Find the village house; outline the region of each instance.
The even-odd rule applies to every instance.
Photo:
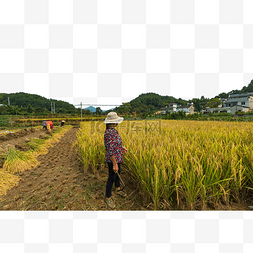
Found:
[[[217,107],[219,108],[206,108],[206,110],[202,110],[203,113],[208,112],[215,113],[219,113],[224,112],[229,113],[236,114],[236,112],[251,112],[249,111],[253,110],[253,93],[247,93],[243,94],[231,94],[228,99],[222,99],[222,104]]]
[[[249,107],[245,106],[241,106],[235,105],[231,107],[225,107],[211,108],[207,108],[207,111],[213,113],[223,113],[221,112],[236,114],[236,112],[240,111],[243,112],[248,112],[250,111]]]
[[[162,111],[158,111],[154,113],[154,115],[158,115],[162,114]]]
[[[251,109],[252,111],[253,109],[253,92],[249,93],[243,94],[234,94],[230,95],[228,99],[224,102],[225,106],[230,107],[234,106],[235,105],[246,107]]]
[[[175,103],[170,103],[169,106],[168,106],[161,108],[162,112],[163,115],[164,113],[165,115],[166,111],[173,113],[171,112],[176,112],[177,104]]]
[[[186,113],[187,114],[193,114],[194,112],[194,108],[193,103],[187,103],[187,106],[185,106],[179,105],[175,103],[170,103],[172,104],[168,104],[170,105],[162,108],[161,107],[162,113],[162,114],[166,114],[164,113],[168,112],[170,113],[182,111]]]

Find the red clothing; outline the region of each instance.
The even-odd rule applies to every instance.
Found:
[[[104,135],[104,143],[106,151],[105,162],[112,162],[110,159],[111,156],[115,156],[116,162],[119,163],[123,162],[123,153],[122,140],[118,132],[115,128],[107,128]]]

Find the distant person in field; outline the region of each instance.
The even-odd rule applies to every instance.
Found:
[[[45,119],[42,123],[42,125],[44,130],[47,130],[47,123]]]
[[[61,126],[62,128],[65,124],[65,121],[63,119],[61,122]]]
[[[121,189],[119,177],[117,173],[121,174],[120,173],[120,166],[123,161],[123,152],[125,153],[128,151],[126,147],[122,146],[122,140],[118,132],[115,128],[117,125],[123,121],[123,118],[118,116],[116,112],[110,112],[105,120],[106,128],[104,136],[104,143],[106,151],[105,162],[107,162],[109,169],[109,175],[106,187],[106,201],[107,205],[111,208],[115,208],[115,204],[111,197],[111,191],[114,182],[116,188],[115,193],[123,197],[126,197],[126,193]]]
[[[50,129],[53,129],[54,127],[52,123],[50,125]]]

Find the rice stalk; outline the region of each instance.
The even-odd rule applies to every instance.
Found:
[[[7,172],[8,171],[0,170],[0,195],[6,195],[7,190],[11,189],[13,186],[17,185],[20,179],[19,177]]]
[[[252,171],[253,167],[253,132],[252,123],[232,122],[207,122],[162,120],[160,132],[148,130],[147,124],[143,121],[129,122],[131,123],[124,122],[117,129],[123,141],[123,145],[127,147],[129,152],[124,157],[124,164],[131,172],[134,177],[141,182],[142,189],[153,201],[154,207],[159,209],[160,203],[168,203],[172,206],[178,208],[184,205],[189,209],[202,208],[207,208],[209,204],[217,204],[221,201],[228,204],[234,196],[238,197],[241,191],[245,188],[253,188],[253,175]],[[103,134],[106,129],[102,127],[97,131],[91,131],[90,123],[83,122],[77,135],[75,146],[79,154],[85,170],[90,166],[95,173],[97,167],[104,164],[105,149],[104,147]],[[143,123],[143,131],[132,131],[131,126],[135,127]]]
[[[13,173],[21,172],[35,167],[40,164],[39,163],[31,152],[25,152],[13,149],[14,148],[10,148],[7,153],[5,162],[3,166],[3,169],[12,173]]]

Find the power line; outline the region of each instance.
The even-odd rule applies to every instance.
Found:
[[[83,105],[96,106],[121,106],[119,105],[107,105],[93,104],[82,104]],[[78,105],[73,105],[76,106],[80,106],[81,104],[76,104]]]

